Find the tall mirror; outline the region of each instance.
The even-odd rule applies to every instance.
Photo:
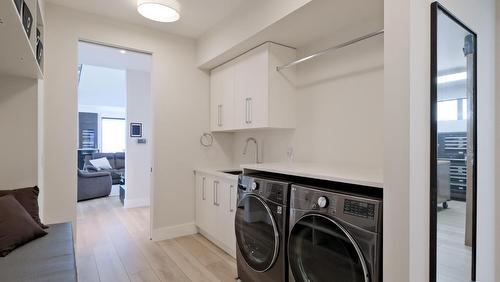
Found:
[[[430,281],[446,282],[475,281],[476,189],[476,48],[476,34],[437,2],[431,5],[431,135],[430,178],[431,199],[430,208],[431,220]]]

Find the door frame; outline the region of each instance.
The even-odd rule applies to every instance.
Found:
[[[153,81],[153,74],[154,70],[152,66],[149,73],[150,75],[149,81],[150,87],[150,101],[149,105],[150,115],[150,139],[148,142],[150,149],[149,156],[150,154],[150,187],[148,187],[150,192],[149,207],[150,208],[149,215],[149,229],[148,236],[150,240],[153,240],[153,234],[154,226],[153,228],[154,208],[154,190],[155,185],[154,174],[154,166],[156,158],[154,152],[155,129],[154,113],[155,115],[154,104],[154,97],[152,89]],[[153,67],[155,58],[155,53],[149,50],[131,47],[124,44],[117,44],[106,41],[95,40],[90,37],[78,36],[76,43],[77,68],[79,61],[78,56],[79,52],[78,45],[81,42],[94,44],[138,53],[146,54],[151,56],[151,62]],[[76,113],[78,116],[78,98],[76,100]],[[77,97],[78,97],[78,87],[74,89]],[[75,149],[77,149],[79,144],[78,143]],[[126,114],[126,122],[128,122]],[[100,126],[100,119],[98,123]],[[75,184],[75,191],[76,189],[76,182]],[[98,119],[102,118],[98,116]],[[75,208],[76,210],[76,203]]]
[[[437,279],[437,91],[438,64],[437,61],[437,45],[438,41],[437,28],[438,12],[441,11],[452,20],[471,34],[474,38],[473,68],[474,72],[473,99],[473,137],[474,147],[473,151],[474,157],[474,163],[472,180],[473,182],[472,213],[472,255],[471,278],[472,282],[476,280],[476,248],[477,244],[476,240],[477,226],[477,168],[478,164],[477,157],[477,62],[477,34],[473,31],[442,5],[438,1],[431,3],[431,22],[430,39],[431,47],[430,82],[430,175],[430,238],[429,269],[429,282],[435,282]]]

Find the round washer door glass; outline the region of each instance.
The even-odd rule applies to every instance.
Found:
[[[261,272],[265,271],[271,267],[276,259],[278,253],[279,243],[278,231],[273,217],[269,208],[263,200],[253,195],[247,195],[239,202],[235,222],[236,237],[239,249],[247,264],[255,271]]]
[[[350,282],[364,282],[369,281],[365,262],[357,245],[345,229],[331,219],[321,215],[306,215],[299,220],[292,228],[289,239],[289,256],[290,268],[295,281],[300,282],[339,281]]]

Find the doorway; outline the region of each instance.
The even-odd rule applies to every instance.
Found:
[[[430,200],[430,281],[446,282],[451,281],[476,281],[476,243],[477,163],[477,48],[477,35],[440,4],[435,1],[431,6],[431,113]]]
[[[90,206],[89,201],[112,201],[112,207],[129,208],[149,207],[151,202],[151,165],[152,161],[151,148],[152,111],[150,86],[152,55],[150,54],[83,41],[78,42],[78,109],[79,113],[78,126],[79,141],[78,156],[78,201],[80,206]]]

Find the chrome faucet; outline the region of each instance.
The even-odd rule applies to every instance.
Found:
[[[259,148],[258,143],[256,139],[252,137],[248,137],[250,138],[247,138],[244,149],[243,154],[246,155],[249,142],[251,141],[255,143],[256,147],[256,163],[261,163],[260,159],[259,158]]]

